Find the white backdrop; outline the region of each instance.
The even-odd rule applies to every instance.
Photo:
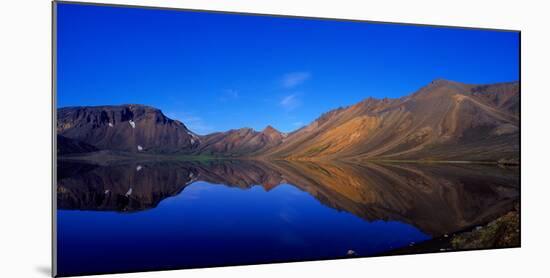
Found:
[[[367,277],[404,275],[430,277],[517,277],[521,275],[549,276],[547,254],[549,231],[548,199],[550,195],[548,178],[544,175],[547,170],[550,112],[549,36],[550,16],[542,1],[472,0],[451,1],[431,0],[389,0],[379,1],[357,0],[318,1],[295,0],[256,0],[252,1],[204,0],[125,1],[121,0],[104,1],[112,3],[264,13],[418,23],[513,29],[522,29],[522,249],[517,249],[373,258],[315,262],[157,272],[116,275],[111,277],[239,277],[288,277],[297,275],[327,277]],[[47,277],[50,267],[50,189],[51,184],[50,139],[51,87],[50,54],[50,2],[46,0],[26,1],[11,0],[2,2],[0,21],[1,34],[0,49],[0,82],[2,101],[0,112],[1,133],[0,140],[0,220],[0,277]]]

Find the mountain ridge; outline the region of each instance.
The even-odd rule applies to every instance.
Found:
[[[248,127],[203,135],[198,135],[189,130],[183,123],[166,117],[159,109],[149,106],[132,104],[115,106],[109,105],[92,107],[82,106],[58,108],[57,130],[59,135],[102,149],[137,152],[181,153],[191,155],[205,155],[227,157],[248,157],[299,160],[322,160],[339,159],[362,160],[380,159],[389,160],[422,160],[519,161],[519,82],[508,82],[478,85],[468,84],[442,79],[436,79],[413,93],[403,97],[378,99],[369,97],[355,104],[327,111],[309,124],[289,133],[283,133],[269,125],[259,132]]]

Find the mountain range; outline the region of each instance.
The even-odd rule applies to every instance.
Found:
[[[168,118],[158,109],[148,106],[134,104],[130,105],[58,108],[57,115],[58,155],[103,151],[116,151],[136,153],[203,155],[222,157],[244,157],[295,160],[328,160],[337,159],[358,161],[369,160],[497,161],[519,162],[520,110],[520,95],[518,82],[477,85],[466,84],[438,78],[409,96],[392,99],[388,98],[380,99],[368,98],[353,105],[328,111],[308,125],[290,133],[283,133],[270,126],[261,131],[245,128],[237,129],[205,135],[197,135],[187,128],[184,123]]]

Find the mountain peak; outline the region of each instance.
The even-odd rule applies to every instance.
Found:
[[[458,86],[463,86],[466,84],[443,78],[437,78],[431,81],[426,87],[430,88],[439,87]]]
[[[447,79],[441,78],[437,78],[433,80],[430,83],[430,84],[439,85],[454,83],[456,82]]]
[[[268,125],[261,131],[264,133],[280,133],[279,131],[270,125]]]
[[[415,93],[411,95],[414,98],[435,97],[452,95],[458,93],[465,92],[470,90],[471,86],[463,83],[458,82],[440,78],[435,79],[428,84],[423,87]]]

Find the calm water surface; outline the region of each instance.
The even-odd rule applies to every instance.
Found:
[[[58,271],[62,275],[195,267],[336,258],[347,257],[351,251],[359,256],[375,255],[485,222],[509,209],[518,198],[517,170],[494,167],[459,165],[368,164],[362,165],[339,163],[240,161],[123,163],[102,166],[60,161],[58,176]]]

